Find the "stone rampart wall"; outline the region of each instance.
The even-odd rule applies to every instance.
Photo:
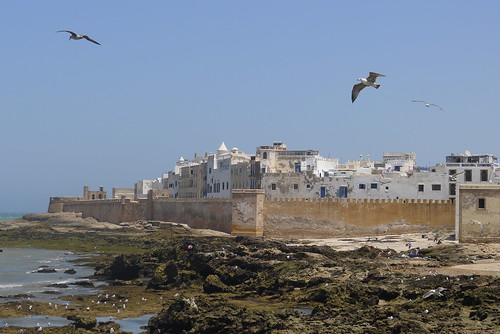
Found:
[[[393,233],[430,231],[436,228],[449,226],[453,229],[455,220],[455,203],[451,201],[429,200],[382,200],[330,199],[265,199],[263,191],[234,191],[233,199],[177,199],[161,198],[133,201],[126,199],[86,200],[63,200],[63,198],[51,198],[50,208],[61,206],[64,212],[82,212],[83,217],[93,217],[100,221],[116,223],[138,220],[157,220],[184,223],[194,228],[203,228],[221,231],[235,235],[249,235],[290,238],[325,238],[354,235],[371,235],[383,233]]]
[[[161,198],[152,201],[152,215],[151,219],[171,222],[184,223],[193,228],[198,228],[211,229],[228,233],[231,233],[232,215],[232,200],[227,198],[225,199],[175,199]]]
[[[325,238],[361,235],[371,235],[387,233],[404,233],[428,231],[437,228],[448,227],[453,228],[455,219],[455,203],[451,201],[437,200],[391,200],[369,199],[365,200],[355,199],[267,199],[264,204],[263,212],[264,220],[264,235],[271,237],[300,238]]]
[[[81,212],[83,218],[89,217],[93,217],[99,221],[104,221],[119,224],[117,223],[125,222],[148,219],[150,215],[150,209],[149,204],[145,201],[136,202],[128,200],[116,199],[107,199],[103,200],[82,200],[67,202],[63,204],[63,212]]]
[[[460,207],[458,211],[458,222],[457,231],[459,242],[478,243],[483,243],[500,242],[500,185],[461,185],[459,191]],[[479,205],[479,199],[482,199],[482,205]]]

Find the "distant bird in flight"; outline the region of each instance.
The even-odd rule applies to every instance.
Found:
[[[448,290],[447,289],[443,287],[440,287],[436,289],[432,289],[427,292],[423,295],[423,299],[426,299],[434,295],[438,295],[436,296],[441,297],[444,295],[440,292],[446,291],[444,290]]]
[[[361,82],[360,83],[353,86],[351,98],[352,98],[352,103],[355,101],[359,94],[362,89],[368,86],[375,87],[377,90],[380,86],[381,85],[375,83],[377,77],[385,77],[385,75],[380,74],[373,72],[369,72],[369,76],[366,78],[359,78],[356,80]]]
[[[444,109],[438,105],[426,102],[427,101],[417,100],[413,100],[410,102],[416,102],[425,103],[423,104],[427,107],[434,106],[442,110],[443,112],[444,110]]]
[[[481,221],[471,219],[470,221],[475,224],[478,224],[480,227],[481,234],[483,231],[483,226],[482,222],[479,222]]]
[[[70,35],[69,39],[72,40],[70,39],[76,40],[85,39],[98,45],[102,45],[101,44],[87,36],[88,35],[80,35],[75,33],[71,31],[65,30],[61,30],[56,32],[65,32],[70,33]]]

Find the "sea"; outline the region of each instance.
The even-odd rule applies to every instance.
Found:
[[[94,269],[85,265],[85,260],[89,255],[81,255],[66,251],[50,250],[34,248],[0,248],[0,304],[12,301],[36,301],[64,305],[68,303],[63,297],[71,295],[98,294],[98,288],[106,283],[90,278],[94,273]],[[12,318],[0,318],[0,324],[24,327],[34,327],[38,324],[43,327],[52,326],[62,326],[71,322],[62,317],[48,317],[41,315],[37,316]],[[154,315],[150,314],[138,318],[112,319],[121,325],[121,330],[137,334],[146,332],[139,327],[147,325],[148,320]],[[23,213],[0,213],[0,222],[13,220],[22,217]],[[109,321],[109,318],[103,319],[97,318],[98,321]]]
[[[22,216],[27,213],[11,212],[0,212],[0,222],[5,221],[11,221],[22,217]]]

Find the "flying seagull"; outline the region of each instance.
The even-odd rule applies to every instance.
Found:
[[[440,292],[446,291],[444,290],[448,290],[447,289],[443,287],[440,287],[436,289],[432,289],[427,292],[423,295],[423,299],[425,299],[433,295],[437,295],[437,296],[441,297],[444,295]]]
[[[426,102],[427,101],[417,100],[413,100],[410,102],[416,102],[425,103],[423,104],[427,107],[434,106],[442,110],[443,112],[444,110],[444,109],[438,105]]]
[[[361,82],[360,83],[353,86],[351,98],[352,98],[352,102],[354,102],[358,96],[361,90],[367,86],[375,87],[377,90],[380,86],[381,85],[375,83],[377,77],[385,77],[385,75],[379,74],[374,72],[370,72],[368,77],[366,78],[359,78],[356,80]]]
[[[481,222],[477,220],[471,219],[470,221],[475,224],[478,224],[480,227],[481,234],[483,231],[483,226],[482,222]]]
[[[61,30],[56,32],[66,32],[70,34],[69,40],[70,39],[76,40],[85,39],[98,45],[102,45],[101,44],[87,36],[88,35],[80,35],[68,30]]]

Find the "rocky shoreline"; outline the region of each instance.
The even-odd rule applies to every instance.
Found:
[[[350,250],[336,250],[330,246],[309,244],[295,240],[268,240],[261,238],[235,237],[205,231],[193,230],[178,224],[163,224],[160,229],[143,222],[117,228],[93,225],[68,216],[53,218],[17,221],[8,227],[2,224],[0,239],[2,247],[22,244],[28,240],[30,245],[47,244],[69,250],[101,254],[94,259],[95,277],[109,283],[98,296],[73,296],[70,310],[57,310],[47,305],[34,306],[41,315],[71,317],[75,323],[67,326],[46,328],[48,333],[108,333],[112,327],[115,333],[122,333],[113,321],[97,324],[94,317],[111,314],[116,318],[135,317],[147,314],[154,314],[145,333],[443,333],[497,333],[500,328],[500,276],[492,275],[442,273],[444,269],[485,260],[499,260],[499,255],[493,249],[450,243],[420,249],[418,257],[408,257],[409,251],[391,248],[389,243],[385,249],[366,244]],[[19,311],[15,303],[0,304],[0,317],[30,314],[24,306]],[[3,333],[19,333],[20,328],[7,327]],[[36,328],[28,328],[23,333],[39,333]]]

